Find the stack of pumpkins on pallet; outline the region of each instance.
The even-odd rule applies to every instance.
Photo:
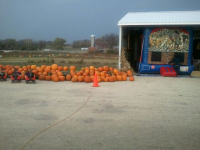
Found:
[[[43,65],[40,67],[35,66],[37,65],[31,65],[23,66],[21,69],[20,66],[15,66],[15,67],[7,65],[8,66],[0,66],[4,69],[6,73],[10,75],[14,72],[14,68],[16,68],[20,73],[21,71],[21,79],[24,80],[26,72],[32,69],[32,71],[37,77],[38,75],[39,80],[54,81],[54,82],[63,81],[81,82],[85,82],[88,83],[93,82],[95,74],[96,72],[98,82],[108,82],[123,81],[127,81],[127,77],[129,77],[129,81],[134,81],[134,78],[131,71],[129,70],[126,72],[120,72],[118,69],[106,66],[96,68],[93,66],[87,67],[83,67],[80,71],[76,71],[76,67],[71,65],[68,69],[68,66],[59,66],[56,64],[51,65],[53,66],[47,66]],[[68,72],[68,74],[64,76],[63,72]]]

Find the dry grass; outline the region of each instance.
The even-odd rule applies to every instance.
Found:
[[[82,67],[89,66],[93,66],[98,67],[106,65],[109,66],[114,67],[118,67],[118,59],[116,58],[111,58],[113,59],[108,58],[104,58],[104,59],[96,57],[97,58],[88,58],[90,57],[82,58],[69,58],[55,57],[51,57],[48,63],[48,59],[45,57],[38,57],[28,58],[12,57],[8,57],[6,58],[0,58],[0,64],[7,65],[13,65],[13,66],[17,65],[22,66],[26,65],[30,65],[34,64],[38,66],[43,65],[51,65],[54,63],[58,64],[59,65],[66,66],[75,65],[79,69]]]

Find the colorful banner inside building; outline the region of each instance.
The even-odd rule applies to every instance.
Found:
[[[187,31],[179,29],[168,29],[164,28],[166,29],[154,29],[149,36],[149,51],[167,52],[178,52],[187,53],[189,50],[189,35]]]

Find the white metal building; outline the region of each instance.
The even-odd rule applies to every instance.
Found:
[[[118,22],[119,28],[119,69],[121,68],[121,64],[120,60],[121,54],[122,49],[126,49],[130,55],[129,54],[128,58],[132,66],[134,66],[137,59],[139,55],[144,55],[144,51],[141,50],[145,47],[144,46],[149,46],[149,37],[144,37],[147,36],[147,29],[148,31],[149,35],[155,28],[159,29],[163,28],[168,29],[175,29],[179,28],[185,30],[190,30],[191,34],[190,37],[193,36],[193,42],[192,42],[194,45],[192,54],[199,59],[200,59],[200,49],[199,52],[196,48],[196,44],[197,44],[197,46],[200,41],[200,11],[168,11],[164,12],[132,12],[128,13]],[[145,52],[148,53],[148,50]],[[146,41],[146,45],[144,45],[145,43]],[[189,63],[190,66],[190,62],[186,62]]]

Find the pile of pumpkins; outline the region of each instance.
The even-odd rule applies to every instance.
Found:
[[[16,68],[20,73],[21,71],[21,79],[24,80],[25,78],[25,73],[31,69],[33,73],[37,76],[39,80],[54,81],[54,82],[63,81],[82,82],[84,82],[89,83],[94,81],[95,72],[97,74],[97,78],[98,82],[108,82],[123,81],[127,81],[127,77],[129,77],[129,81],[134,81],[134,78],[131,71],[129,70],[126,72],[120,72],[118,69],[106,66],[96,68],[93,66],[87,67],[83,67],[80,71],[76,71],[76,67],[74,66],[69,66],[71,67],[65,66],[59,66],[56,64],[51,65],[53,66],[47,66],[43,65],[39,67],[35,65],[31,65],[23,66],[22,68],[19,66],[15,66],[5,65],[7,66],[0,65],[0,68],[4,68],[2,69],[9,75],[10,75],[14,72],[14,68]],[[66,76],[62,73],[65,71],[69,72]]]

